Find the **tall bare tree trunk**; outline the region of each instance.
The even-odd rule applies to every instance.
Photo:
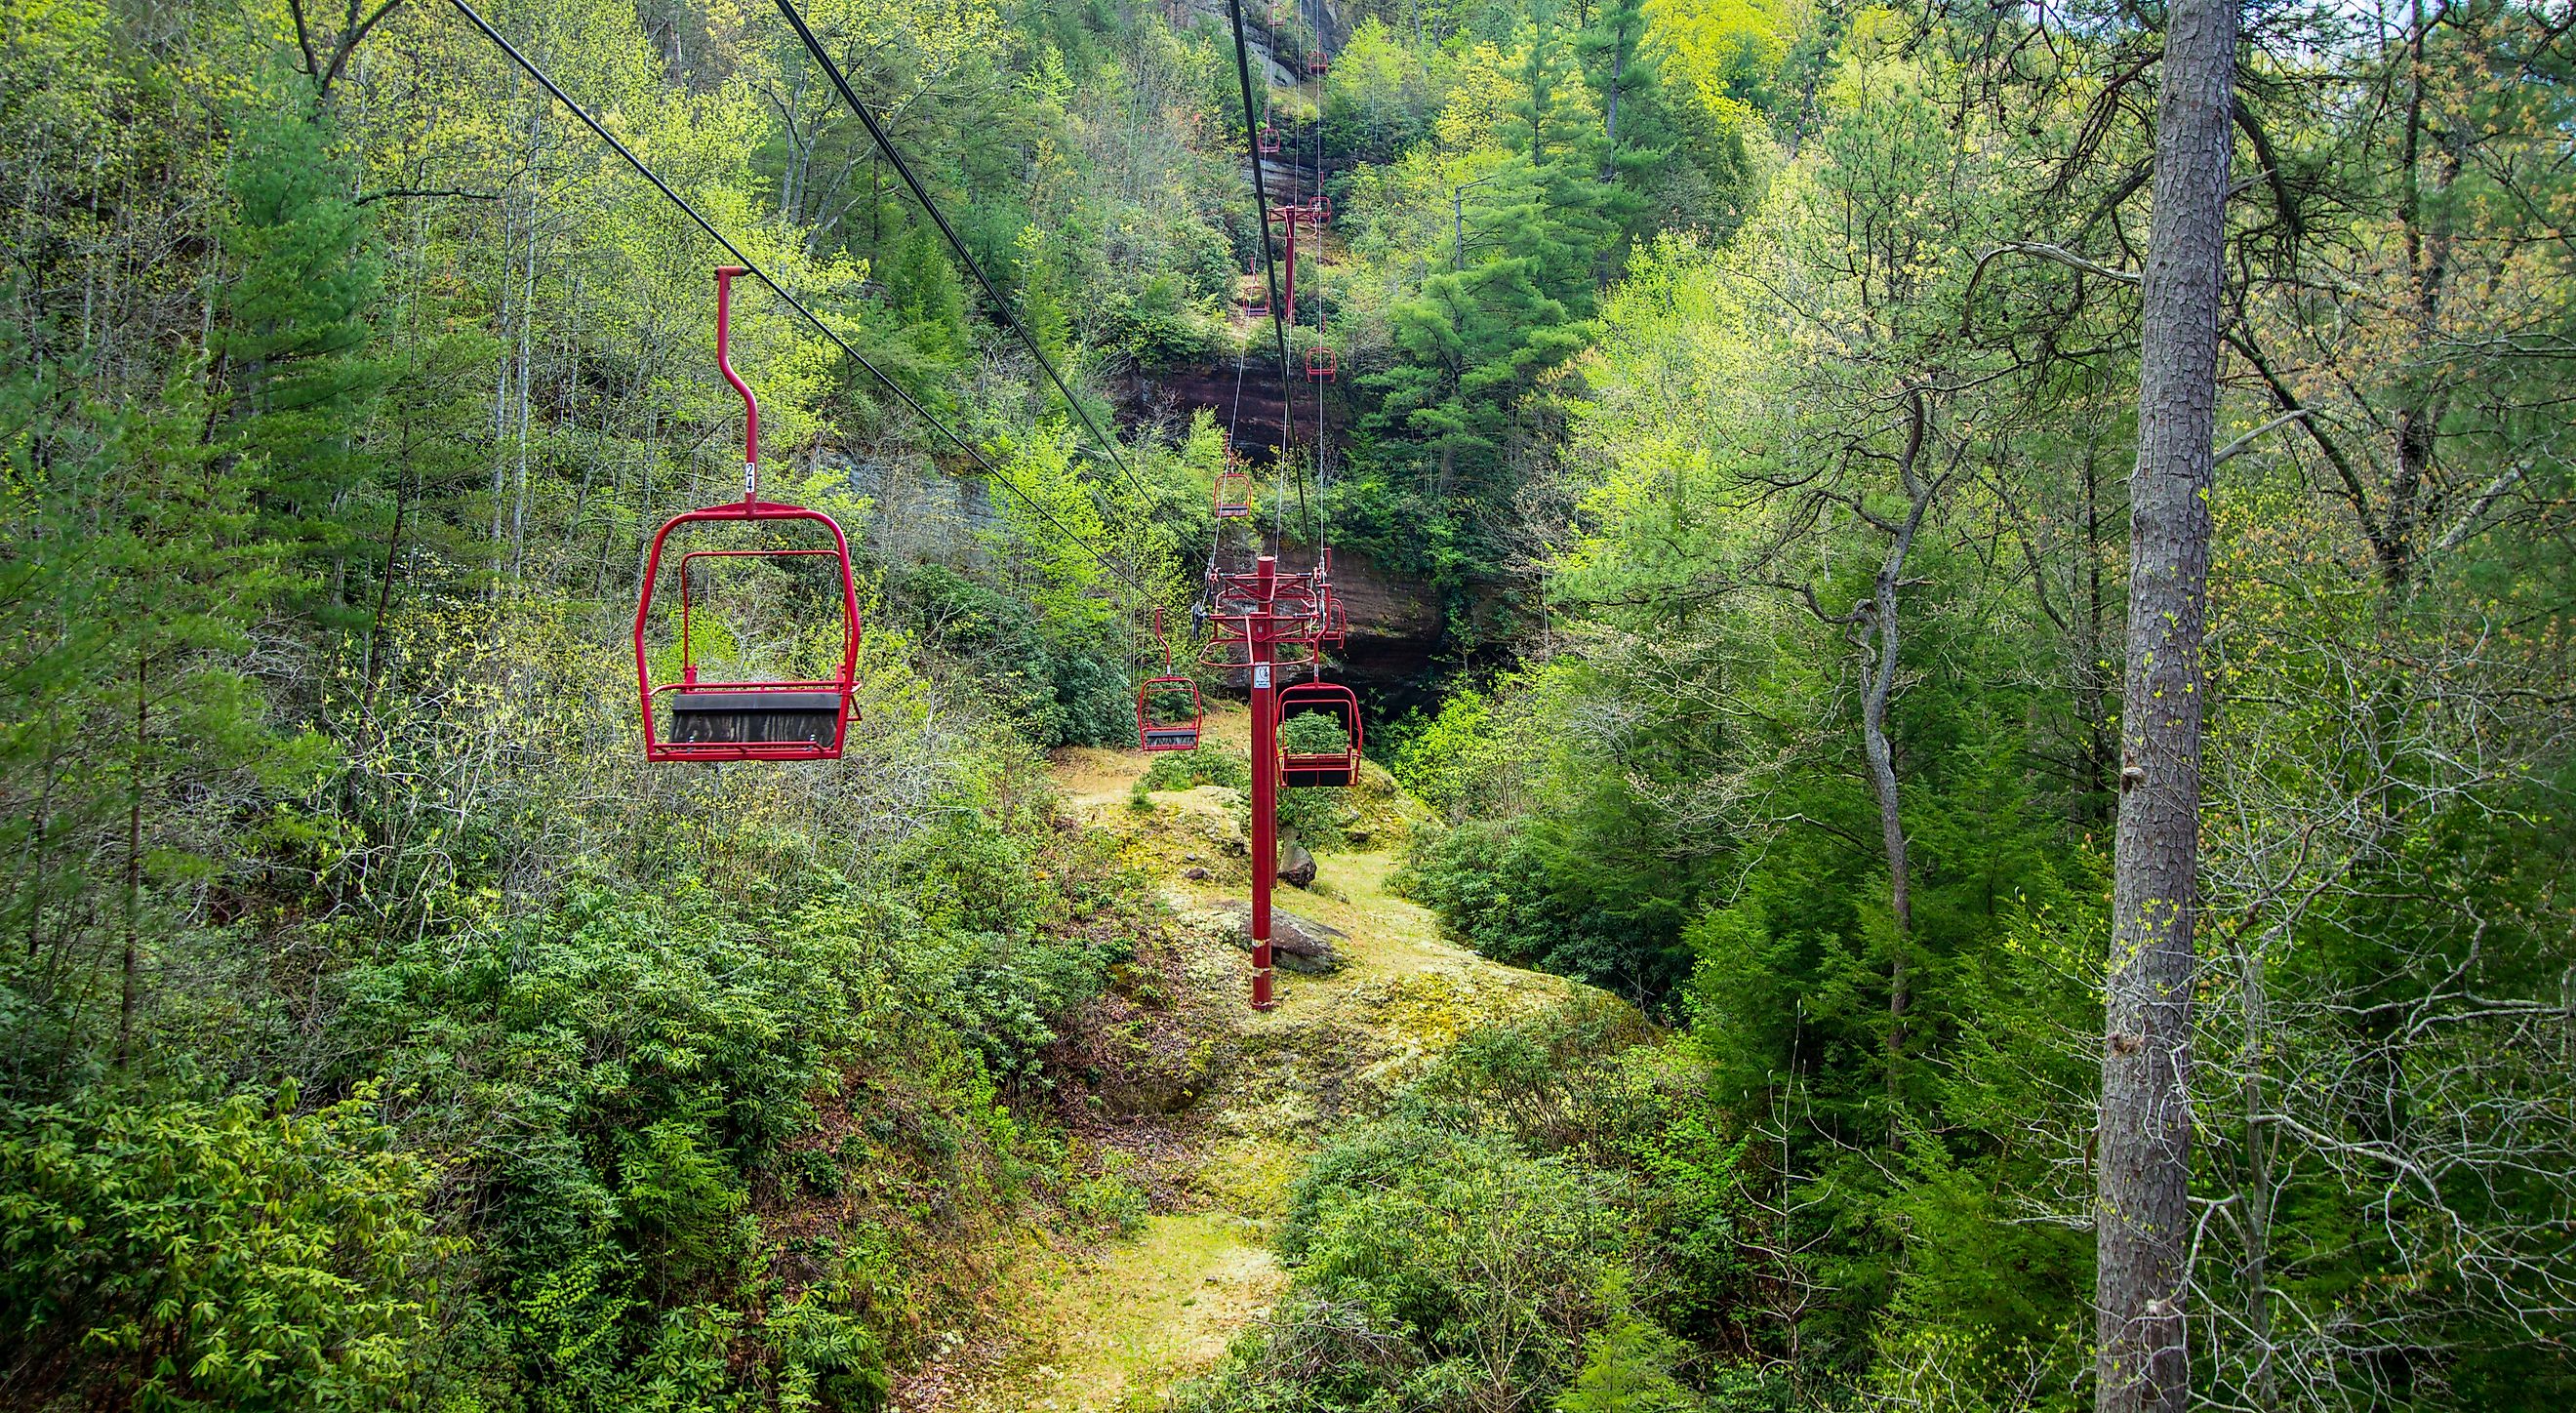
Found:
[[[1894,934],[1891,954],[1886,1076],[1890,1147],[1897,1146],[1901,1136],[1901,1076],[1907,1041],[1906,1015],[1910,1005],[1909,951],[1911,942],[1910,864],[1887,717],[1900,662],[1898,597],[1910,551],[1940,484],[1921,475],[1920,462],[1929,428],[1929,411],[1920,390],[1908,389],[1907,440],[1898,460],[1901,483],[1908,501],[1908,514],[1896,526],[1859,623],[1867,634],[1861,646],[1875,648],[1875,662],[1865,662],[1861,709],[1865,754],[1880,816],[1882,839],[1890,871],[1891,920]]]
[[[524,575],[525,534],[529,489],[529,449],[531,430],[534,283],[538,265],[538,197],[535,184],[531,181],[528,206],[527,259],[522,287],[517,380],[517,448],[510,517],[508,565],[513,589],[518,588]],[[531,165],[535,165],[535,126],[532,122]]]
[[[2229,170],[2237,0],[2174,0],[2161,72],[2150,246],[2143,286],[2139,450],[2132,481],[2131,567],[2123,709],[2122,797],[2118,817],[2098,1152],[2097,1413],[2182,1413],[2187,1404],[2189,1365],[2185,1317],[2190,1146],[2189,1035],[2198,875],[2197,835],[2204,694],[2202,657],[2210,535],[2224,202]]]
[[[147,741],[147,655],[138,654],[135,671],[133,756],[130,767],[129,810],[124,873],[124,923],[119,1014],[113,1064],[122,1070],[131,1055],[132,1030],[137,1007],[139,944],[141,821]]]

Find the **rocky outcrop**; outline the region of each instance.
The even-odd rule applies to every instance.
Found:
[[[1342,930],[1285,912],[1274,905],[1272,912],[1272,944],[1274,964],[1288,971],[1325,976],[1341,971],[1346,961],[1334,943],[1349,936]],[[1250,950],[1250,904],[1233,900],[1215,905],[1227,918],[1226,935],[1236,948]]]
[[[1333,551],[1333,582],[1349,614],[1349,640],[1337,653],[1341,679],[1362,687],[1388,687],[1413,684],[1427,672],[1442,638],[1444,618],[1440,597],[1425,583],[1386,570],[1370,555],[1344,547]]]
[[[1333,0],[1289,0],[1274,6],[1267,0],[1241,0],[1245,26],[1245,45],[1255,81],[1284,87],[1297,83],[1303,75],[1292,74],[1279,60],[1269,17],[1276,9],[1282,30],[1289,30],[1294,22],[1318,24],[1322,46],[1327,53],[1337,53],[1347,40],[1351,27]],[[1178,28],[1202,17],[1213,22],[1231,38],[1231,12],[1228,0],[1166,0],[1166,18]]]
[[[1139,420],[1184,429],[1192,413],[1208,410],[1237,449],[1276,452],[1289,414],[1283,396],[1276,357],[1250,357],[1239,369],[1235,364],[1183,366],[1133,374],[1129,379],[1124,398]],[[1294,415],[1301,444],[1312,440],[1316,408],[1312,384],[1301,376],[1294,380]],[[1350,412],[1337,391],[1329,400],[1328,414],[1335,428],[1347,428]]]

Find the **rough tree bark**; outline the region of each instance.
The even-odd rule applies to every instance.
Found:
[[[2224,201],[2228,181],[2237,0],[2175,0],[2169,11],[2158,108],[2150,249],[2143,279],[2139,449],[2132,480],[2131,571],[2122,721],[2123,747],[2098,1144],[2097,1413],[2181,1413],[2187,1404],[2189,1366],[2185,1318],[2190,1143],[2189,1034],[2198,874],[2198,818],[2204,698],[2202,653],[2210,534]]]

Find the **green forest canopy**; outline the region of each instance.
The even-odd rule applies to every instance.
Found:
[[[1144,1202],[1076,1138],[1086,1039],[1166,1004],[1133,981],[1164,932],[1151,884],[1056,814],[1036,752],[1129,740],[1148,608],[1182,622],[1212,535],[1211,479],[1258,437],[1154,391],[1266,356],[1236,297],[1259,252],[1223,6],[823,0],[805,13],[1133,474],[1097,451],[781,22],[763,6],[510,0],[484,13],[723,231],[1009,478],[998,488],[767,292],[740,288],[734,355],[761,391],[769,485],[853,529],[869,617],[851,758],[831,769],[646,768],[623,637],[652,527],[738,485],[733,395],[712,375],[706,238],[447,7],[32,0],[0,13],[0,345],[0,857],[0,1380],[34,1407],[872,1408],[974,1302],[978,1243],[1057,1217],[1109,1233]],[[1290,1292],[1183,1401],[1199,1409],[2072,1407],[2091,1400],[2091,1139],[2100,1039],[2158,18],[2134,11],[1650,0],[1365,3],[1254,14],[1261,50],[1331,69],[1258,98],[1333,200],[1321,326],[1343,369],[1308,514],[1445,605],[1430,710],[1370,726],[1369,745],[1432,810],[1400,877],[1457,941],[1617,998],[1471,1038],[1307,1166],[1276,1231]],[[2196,1029],[2192,1380],[2213,1407],[2566,1407],[2576,1161],[2568,409],[2576,336],[2576,38],[2555,8],[2488,1],[2381,13],[2288,4],[2244,16],[2227,232]]]

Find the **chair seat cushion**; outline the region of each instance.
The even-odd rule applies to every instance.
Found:
[[[842,694],[831,691],[681,691],[673,695],[673,710],[677,712],[839,712]]]

